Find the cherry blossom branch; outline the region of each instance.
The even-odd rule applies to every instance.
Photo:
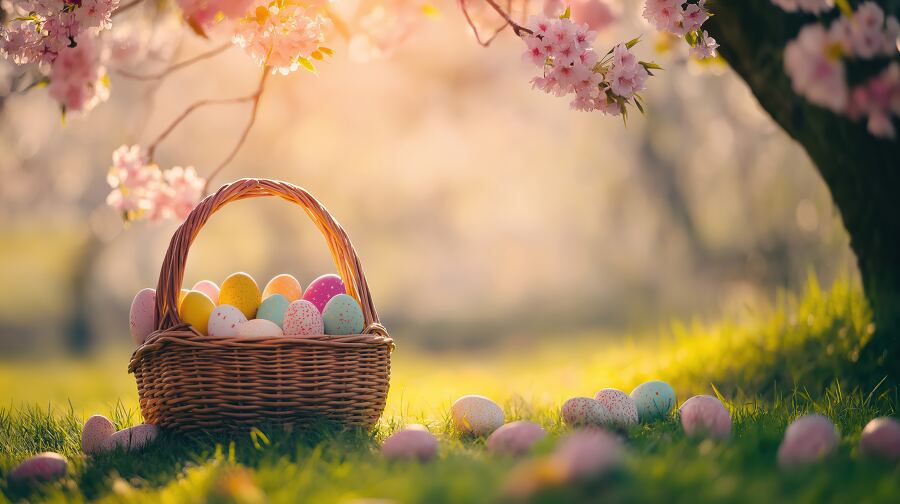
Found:
[[[210,182],[233,160],[245,142],[255,122],[259,105],[265,86],[266,81],[271,72],[270,66],[264,66],[258,87],[253,96],[252,106],[250,116],[237,143],[229,154],[208,176],[204,185],[203,194],[207,194]]]
[[[209,51],[205,52],[181,62],[173,64],[161,71],[156,73],[143,75],[130,72],[126,70],[118,69],[115,71],[124,77],[135,80],[148,81],[161,79],[179,70],[199,62],[213,57],[221,53],[234,46],[232,43],[227,43]]]
[[[458,0],[468,26],[471,28],[478,44],[484,47],[488,47],[491,43],[509,24],[508,22],[504,22],[501,26],[496,29],[490,37],[485,40],[482,39],[478,30],[468,11],[466,0]],[[512,0],[507,1],[507,9],[511,11],[511,6]]]
[[[485,0],[512,28],[514,32],[517,36],[522,37],[524,33],[529,35],[533,35],[533,31],[519,24],[512,19],[509,13],[508,13],[494,0]]]
[[[111,18],[117,15],[127,11],[135,7],[145,0],[132,0],[132,1],[118,7],[115,11],[111,13]]]
[[[254,102],[254,113],[263,89],[269,71],[269,67],[264,67],[262,76],[259,86],[256,91],[249,95],[234,98],[214,99],[208,99],[200,100],[191,104],[148,146],[147,153],[148,159],[152,162],[154,158],[155,151],[159,144],[169,136],[175,128],[195,111],[206,106],[235,104],[249,102]],[[221,170],[220,166],[216,171]]]

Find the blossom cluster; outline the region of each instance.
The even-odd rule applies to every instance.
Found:
[[[168,219],[184,219],[202,198],[205,180],[197,175],[193,167],[174,167],[163,171],[155,164],[149,163],[139,145],[130,146],[124,145],[112,153],[113,165],[108,173],[107,180],[112,189],[107,198],[107,204],[120,211],[126,221],[143,218],[153,221]]]
[[[831,10],[834,6],[834,0],[771,0],[772,3],[778,6],[787,12],[793,12],[802,11],[816,14]]]
[[[0,55],[19,65],[34,65],[48,78],[50,95],[60,103],[64,111],[87,111],[108,97],[108,83],[105,69],[102,63],[102,46],[94,40],[100,31],[111,27],[111,14],[119,4],[119,0],[25,0],[12,3],[11,20],[0,28]]]
[[[330,49],[321,47],[325,40],[325,31],[330,28],[331,22],[328,18],[316,13],[314,8],[304,7],[295,2],[259,0],[247,16],[237,21],[234,28],[234,42],[245,50],[258,64],[271,66],[276,71],[285,75],[303,66],[313,71],[309,58],[320,59],[331,53]]]
[[[883,71],[866,82],[851,89],[847,79],[847,62],[857,60],[870,60],[880,58],[897,58],[900,24],[895,17],[887,17],[878,5],[870,1],[861,3],[852,17],[842,16],[834,21],[828,28],[818,23],[809,24],[801,29],[797,37],[786,45],[784,53],[784,66],[794,91],[812,103],[856,119],[867,118],[868,129],[874,136],[894,138],[895,132],[891,116],[900,116],[900,83],[896,61],[890,62]]]
[[[642,16],[659,31],[679,37],[683,37],[691,47],[690,55],[698,59],[702,59],[716,57],[719,44],[701,27],[710,16],[705,0],[646,0]]]
[[[569,105],[574,109],[586,111],[598,111],[611,115],[625,114],[627,103],[632,102],[642,109],[640,93],[646,88],[646,80],[651,75],[648,68],[658,68],[652,64],[638,61],[630,49],[636,41],[617,45],[601,58],[594,50],[592,45],[597,33],[590,30],[586,24],[576,24],[565,14],[560,18],[555,19],[544,16],[532,16],[528,25],[531,34],[523,37],[527,47],[524,57],[543,71],[542,75],[531,80],[535,88],[557,96],[575,95]]]

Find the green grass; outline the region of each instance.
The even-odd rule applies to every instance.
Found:
[[[400,347],[396,353],[391,394],[385,416],[375,432],[343,432],[325,424],[289,433],[274,430],[223,438],[188,439],[169,433],[138,454],[110,453],[89,460],[80,455],[80,424],[95,411],[107,411],[119,427],[139,422],[131,379],[122,370],[128,351],[79,365],[58,362],[11,364],[0,367],[0,389],[10,393],[10,406],[0,408],[0,501],[204,502],[349,502],[379,499],[401,502],[510,502],[507,489],[520,466],[550,450],[563,430],[557,415],[559,404],[572,395],[589,395],[606,385],[628,390],[649,377],[670,380],[682,400],[695,393],[722,393],[735,419],[732,439],[720,443],[685,438],[675,417],[622,432],[628,450],[624,466],[609,474],[576,485],[548,486],[532,496],[535,502],[787,502],[895,502],[900,500],[900,465],[868,460],[857,453],[858,435],[865,423],[877,416],[898,414],[897,389],[853,380],[857,352],[870,333],[869,313],[858,289],[843,281],[824,292],[812,281],[803,300],[784,295],[776,306],[741,323],[676,325],[659,338],[626,340],[555,337],[552,344],[479,356],[476,363],[466,355],[428,355]],[[530,457],[518,460],[489,456],[480,439],[459,439],[447,423],[446,410],[452,398],[465,393],[484,393],[503,403],[508,419],[527,418],[540,422],[551,432]],[[839,453],[815,466],[795,471],[779,471],[774,458],[786,424],[806,412],[820,412],[832,418],[843,435]],[[439,458],[427,464],[387,462],[378,454],[381,439],[407,422],[424,422],[442,440]],[[45,486],[15,486],[5,479],[9,470],[28,455],[45,450],[61,451],[72,463],[68,479]],[[47,378],[61,368],[73,379]],[[111,384],[126,391],[109,398]]]

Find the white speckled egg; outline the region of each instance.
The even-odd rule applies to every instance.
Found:
[[[63,455],[53,452],[43,452],[27,459],[14,468],[9,474],[9,480],[22,482],[27,481],[50,481],[58,479],[66,475],[68,464],[67,460]]]
[[[777,454],[778,463],[783,467],[801,465],[817,461],[831,454],[838,446],[840,439],[839,435],[833,423],[827,418],[818,414],[812,414],[799,417],[788,426]]]
[[[237,336],[238,332],[238,327],[248,321],[243,313],[236,307],[229,305],[221,305],[215,308],[210,316],[207,326],[209,336]]]
[[[140,449],[155,440],[159,433],[159,429],[155,425],[145,424],[141,424],[136,426],[118,431],[109,437],[103,446],[103,450],[111,450],[122,449],[128,451]]]
[[[555,469],[560,472],[565,481],[575,481],[594,477],[607,471],[622,462],[624,455],[624,449],[621,439],[610,433],[597,428],[582,430],[576,430],[560,439],[551,457]]]
[[[253,319],[240,324],[237,329],[237,336],[242,337],[278,337],[283,335],[282,329],[272,321],[264,319]]]
[[[438,441],[436,437],[426,430],[418,428],[408,428],[397,432],[388,437],[383,443],[382,452],[385,458],[393,460],[417,460],[424,462],[432,459],[437,454],[438,448]]]
[[[324,324],[325,334],[332,335],[339,335],[358,334],[362,332],[364,328],[364,318],[362,310],[358,302],[352,297],[346,294],[337,294],[330,299],[322,312],[322,316]]]
[[[874,419],[867,424],[862,432],[860,442],[860,448],[863,454],[870,456],[878,457],[890,461],[896,461],[900,460],[900,421],[893,418],[884,417]]]
[[[130,310],[129,324],[131,336],[135,345],[140,346],[155,329],[154,323],[156,308],[156,293],[154,289],[146,288],[138,292],[133,301]]]
[[[469,434],[479,436],[487,435],[502,426],[505,418],[502,409],[494,402],[486,397],[478,395],[466,395],[456,400],[451,407],[451,415],[453,423],[457,430],[464,434]]]
[[[115,432],[115,428],[112,422],[106,417],[102,415],[93,415],[84,423],[82,434],[82,449],[85,454],[91,454],[99,452],[108,438]]]
[[[546,431],[539,425],[533,422],[527,421],[515,421],[504,425],[492,433],[487,440],[486,445],[488,451],[494,454],[501,455],[508,455],[517,456],[526,454],[532,447],[536,443],[545,437]]]
[[[708,395],[699,395],[688,399],[681,407],[679,411],[683,428],[688,436],[706,436],[716,439],[724,439],[730,436],[732,424],[730,414],[723,404],[716,398]]]
[[[627,427],[638,423],[638,413],[634,403],[630,396],[621,390],[608,388],[603,389],[596,393],[595,398],[606,410],[609,423],[618,426]]]
[[[202,280],[193,285],[192,290],[201,292],[205,294],[212,300],[214,304],[219,305],[218,299],[220,290],[218,285],[214,282],[207,280]]]
[[[587,397],[575,397],[566,401],[563,405],[561,411],[562,418],[567,426],[572,427],[597,426],[608,424],[611,420],[608,412],[597,400]]]
[[[325,334],[324,322],[321,314],[314,304],[309,301],[301,300],[292,301],[285,312],[283,323],[284,335],[320,335]]]
[[[668,383],[661,381],[648,381],[638,386],[631,392],[630,397],[634,402],[640,422],[648,422],[657,419],[669,417],[673,410],[676,404],[676,398],[674,390]]]

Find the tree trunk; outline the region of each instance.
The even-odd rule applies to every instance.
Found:
[[[860,356],[860,376],[872,380],[887,376],[895,384],[900,376],[900,141],[879,139],[869,134],[863,122],[854,121],[813,105],[794,93],[783,67],[783,51],[787,42],[796,37],[801,27],[817,20],[813,16],[786,13],[768,0],[719,0],[711,7],[715,15],[704,25],[720,44],[720,54],[746,82],[762,106],[785,131],[803,146],[823,177],[840,212],[858,262],[865,292],[874,313],[875,332]],[[887,13],[897,15],[899,0],[879,0]]]

